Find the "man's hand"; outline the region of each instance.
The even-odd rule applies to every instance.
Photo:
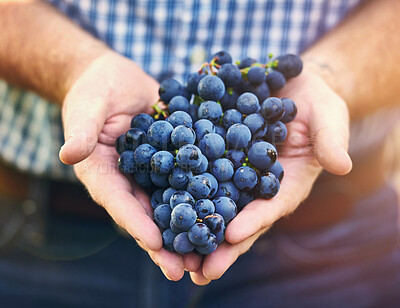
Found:
[[[315,74],[306,70],[300,76],[291,80],[277,96],[291,98],[297,103],[298,113],[294,121],[288,124],[288,136],[278,155],[278,159],[282,164],[285,172],[278,195],[270,200],[257,199],[246,206],[230,223],[227,227],[225,235],[227,241],[217,248],[215,252],[205,257],[201,268],[197,271],[191,273],[192,280],[198,284],[207,284],[211,280],[220,278],[227,269],[235,262],[238,257],[249,249],[258,237],[268,230],[274,222],[280,218],[293,212],[297,207],[308,195],[316,179],[323,168],[334,174],[343,175],[349,172],[353,166],[347,151],[349,132],[349,114],[345,103],[322,79]]]
[[[117,164],[118,156],[114,147],[115,139],[130,128],[130,122],[133,115],[143,112],[147,113],[151,111],[150,105],[155,103],[158,98],[158,83],[144,72],[133,62],[111,51],[105,53],[92,62],[75,81],[65,98],[62,111],[66,141],[60,152],[60,159],[67,164],[75,164],[74,168],[78,177],[87,188],[94,200],[105,208],[117,224],[129,232],[137,241],[141,247],[147,251],[156,264],[160,266],[167,278],[178,281],[184,274],[184,265],[183,258],[162,248],[162,240],[160,231],[152,219],[153,215],[148,196],[129,179],[119,172]],[[186,265],[188,269],[197,269],[190,266],[190,258]]]

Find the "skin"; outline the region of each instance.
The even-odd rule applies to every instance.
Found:
[[[394,34],[400,27],[400,19],[395,15],[400,9],[400,3],[395,0],[368,0],[341,25],[322,39],[303,54],[304,70],[300,76],[288,82],[287,86],[275,96],[291,97],[298,105],[298,117],[288,125],[289,135],[280,158],[285,174],[279,194],[271,200],[254,200],[227,226],[226,241],[212,254],[203,259],[193,253],[182,257],[162,249],[161,234],[152,220],[152,212],[148,197],[130,180],[119,173],[116,166],[117,156],[113,146],[115,139],[129,128],[129,123],[133,114],[150,111],[149,106],[157,100],[158,83],[128,59],[119,55],[75,25],[48,5],[38,1],[0,1],[0,28],[8,31],[0,31],[0,77],[12,84],[34,91],[62,105],[62,112],[66,142],[60,151],[60,158],[64,163],[74,165],[77,176],[87,188],[94,200],[104,207],[117,223],[132,235],[160,268],[168,279],[179,280],[187,269],[195,283],[202,285],[222,276],[241,254],[247,251],[258,237],[269,229],[276,220],[292,212],[307,196],[322,169],[341,176],[351,171],[352,163],[347,151],[349,132],[349,120],[372,113],[377,109],[396,101],[400,76],[400,67],[394,64],[399,61],[400,38]]]

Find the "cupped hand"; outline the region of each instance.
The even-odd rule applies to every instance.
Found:
[[[92,197],[97,203],[104,207],[117,224],[126,230],[150,256],[161,269],[167,278],[178,281],[184,274],[184,268],[196,270],[198,265],[192,263],[190,257],[184,262],[183,258],[162,248],[162,239],[160,231],[153,221],[153,215],[148,196],[128,178],[119,172],[117,164],[118,155],[114,147],[115,139],[129,129],[132,116],[141,112],[150,113],[150,106],[158,100],[158,83],[130,60],[110,51],[97,58],[86,68],[82,71],[68,92],[63,104],[62,114],[66,141],[60,151],[60,159],[67,164],[73,164],[76,175],[85,186]]]
[[[337,175],[347,174],[352,169],[352,163],[347,151],[349,135],[349,116],[346,104],[319,76],[305,69],[300,76],[290,80],[284,88],[275,96],[291,98],[297,103],[298,113],[294,121],[288,124],[288,136],[278,154],[278,158],[284,169],[284,177],[281,184],[279,193],[273,198],[269,200],[257,199],[247,205],[228,225],[225,233],[226,241],[213,253],[205,257],[201,268],[190,274],[194,283],[202,285],[221,277],[226,270],[235,262],[238,257],[249,249],[259,236],[266,232],[278,219],[293,212],[297,207],[308,195],[314,183],[322,169]]]

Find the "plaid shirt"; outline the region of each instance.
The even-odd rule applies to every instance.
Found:
[[[87,31],[105,42],[113,49],[137,62],[148,73],[159,80],[172,76],[182,81],[188,73],[194,71],[213,53],[220,50],[227,50],[235,60],[249,56],[265,62],[270,52],[276,55],[288,52],[299,53],[340,22],[347,13],[362,0],[239,0],[201,1],[197,0],[179,1],[163,0],[159,1],[73,0],[48,0],[58,9]],[[0,158],[27,172],[61,178],[73,177],[72,167],[65,166],[58,160],[58,151],[63,142],[63,137],[59,107],[32,93],[23,91],[0,81]]]

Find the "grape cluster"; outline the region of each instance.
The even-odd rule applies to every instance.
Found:
[[[212,253],[224,240],[224,232],[227,225],[246,205],[257,197],[267,199],[274,197],[278,192],[283,175],[282,165],[277,161],[276,145],[284,141],[287,135],[286,123],[293,120],[297,112],[296,104],[289,98],[270,97],[270,91],[280,90],[289,78],[297,76],[302,71],[302,62],[298,56],[289,54],[272,59],[266,64],[257,63],[255,59],[247,58],[234,64],[229,53],[222,51],[213,55],[212,60],[202,66],[200,70],[189,75],[184,86],[175,79],[164,80],[159,88],[160,101],[154,105],[155,115],[139,114],[133,117],[130,129],[116,140],[116,149],[120,156],[118,162],[121,173],[133,175],[134,181],[151,194],[151,204],[154,210],[154,221],[162,231],[163,245],[165,249],[183,254],[193,251],[204,255]],[[159,106],[162,101],[169,108],[163,109]]]

